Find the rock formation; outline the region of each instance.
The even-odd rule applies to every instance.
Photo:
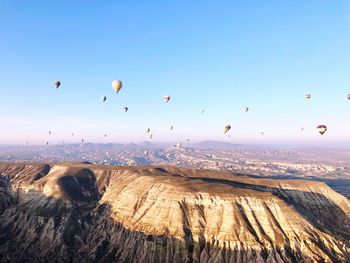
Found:
[[[171,167],[119,167],[99,166],[83,163],[37,164],[0,163],[0,262],[236,262],[350,262],[350,201],[323,184],[318,182],[263,179],[251,178],[224,172],[186,169]]]

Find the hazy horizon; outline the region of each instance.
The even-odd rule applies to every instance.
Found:
[[[345,96],[350,93],[349,68],[350,20],[348,14],[350,5],[347,1],[331,2],[307,1],[277,3],[273,1],[241,3],[203,1],[168,3],[156,1],[145,3],[108,2],[85,6],[80,2],[31,2],[25,5],[18,1],[1,1],[0,6],[0,31],[2,38],[0,45],[0,144],[37,144],[84,141],[99,142],[138,142],[148,140],[147,127],[154,136],[152,142],[219,140],[233,143],[258,145],[285,144],[316,145],[320,147],[350,146],[349,120],[350,102]],[[111,81],[118,78],[125,84],[118,95],[112,90]],[[320,124],[328,125],[328,131],[322,136],[315,129]],[[222,132],[226,124],[231,124],[230,138]],[[63,83],[57,91],[51,83],[57,79]],[[172,98],[166,105],[162,99],[165,94]],[[313,94],[310,101],[304,100],[305,93]],[[107,96],[107,101],[102,103],[101,96]],[[125,105],[130,110],[126,113],[122,110]],[[247,113],[242,109],[250,107]]]

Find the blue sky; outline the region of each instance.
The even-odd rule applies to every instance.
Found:
[[[325,145],[350,145],[350,101],[345,98],[350,91],[350,1],[13,1],[2,0],[0,7],[0,143],[38,143],[85,140],[95,142],[139,142],[147,139],[146,129],[151,127],[155,142],[185,141],[188,137],[193,141],[210,139],[241,143],[262,144],[295,143]],[[117,96],[111,88],[111,82],[115,79],[123,80],[124,88]],[[317,124],[327,124],[328,130],[324,137],[316,133]],[[231,138],[223,135],[225,124],[232,124]],[[53,89],[52,82],[57,79],[63,83],[59,90]],[[173,99],[166,105],[162,100],[163,95],[170,95]],[[304,101],[305,92],[313,95],[311,101]],[[124,106],[129,106],[129,113],[121,111]],[[101,102],[101,96],[107,96],[106,104]],[[245,106],[251,107],[247,114],[242,110]],[[53,131],[53,136],[48,136],[47,130]],[[77,134],[72,139],[71,132]],[[266,136],[259,135],[262,130]]]

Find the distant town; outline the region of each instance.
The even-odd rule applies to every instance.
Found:
[[[123,144],[111,143],[103,144],[97,143],[63,144],[39,146],[32,145],[12,146],[0,146],[0,161],[21,162],[88,162],[99,165],[120,166],[161,165],[167,165],[214,170],[225,170],[242,176],[275,178],[284,179],[305,179],[325,182],[336,191],[350,198],[350,150],[306,148],[302,149],[279,149],[255,146],[241,145],[212,141],[205,141],[200,143],[193,144],[189,143],[181,146],[154,144],[147,142],[140,144]]]

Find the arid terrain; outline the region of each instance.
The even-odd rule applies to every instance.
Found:
[[[87,163],[4,163],[0,164],[0,262],[7,262],[350,262],[350,201],[321,182],[260,178],[238,175],[231,171],[180,168],[171,166],[100,166]]]
[[[286,179],[300,179],[324,182],[334,190],[349,198],[350,198],[350,149],[304,148],[279,148],[243,145],[214,141],[205,141],[198,143],[184,143],[182,148],[177,148],[172,145],[156,144],[145,142],[141,144],[124,144],[110,143],[106,144],[96,143],[72,144],[62,144],[43,146],[28,145],[22,146],[0,146],[0,161],[23,162],[76,162],[76,161],[107,165],[122,166],[167,165],[200,169],[207,169],[219,171],[229,171],[233,173],[252,177]]]

